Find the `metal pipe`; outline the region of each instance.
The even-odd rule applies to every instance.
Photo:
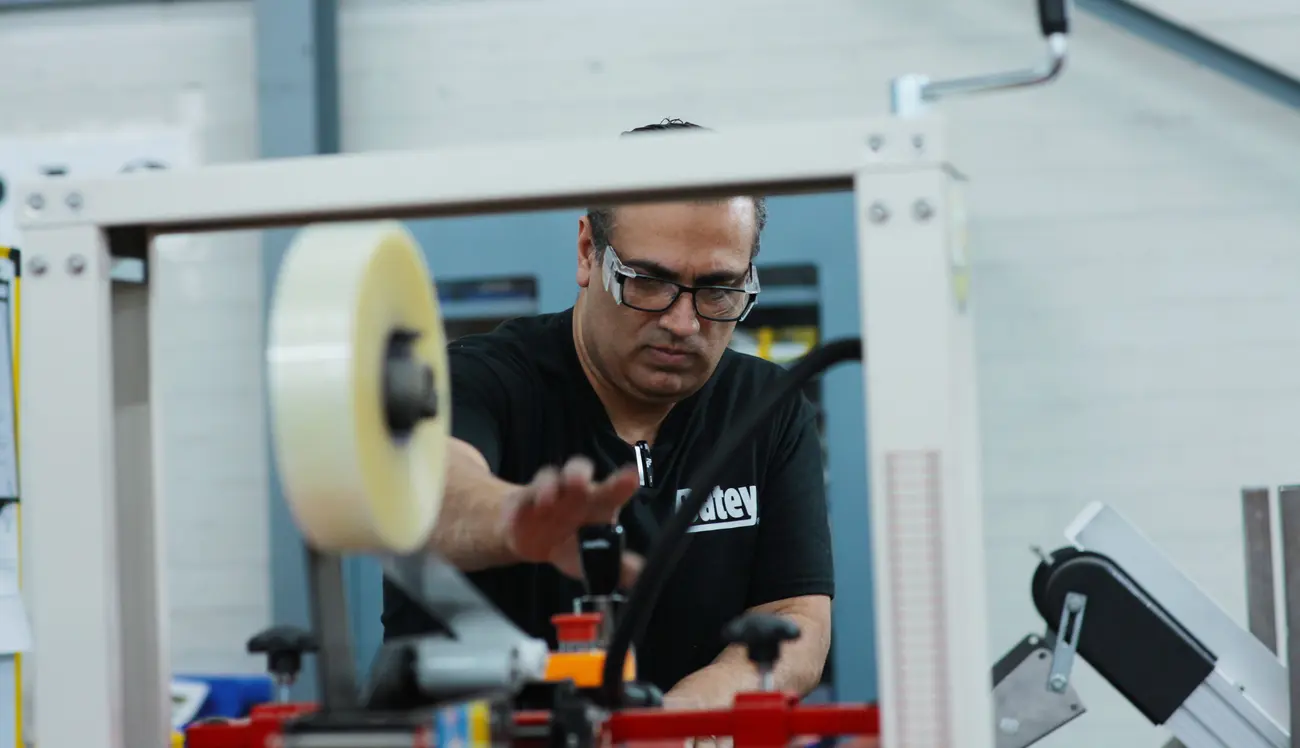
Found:
[[[921,96],[926,101],[933,102],[949,96],[989,92],[1034,86],[1049,82],[1058,77],[1064,68],[1067,55],[1067,36],[1063,33],[1056,33],[1047,37],[1048,58],[1045,64],[1036,68],[975,76],[950,80],[925,83],[921,88]]]

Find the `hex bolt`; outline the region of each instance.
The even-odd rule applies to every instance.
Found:
[[[1058,673],[1051,676],[1049,680],[1049,685],[1052,690],[1058,692],[1063,691],[1068,681],[1064,675]]]
[[[82,207],[83,203],[82,195],[78,192],[70,192],[65,198],[65,203],[69,209],[74,211],[78,210]]]
[[[39,193],[31,193],[26,200],[26,204],[29,209],[33,211],[39,211],[43,209],[45,205],[45,200],[43,195]]]
[[[67,266],[68,272],[73,275],[79,275],[84,271],[86,264],[84,257],[77,255],[73,255],[68,259]]]
[[[913,215],[916,220],[920,222],[925,222],[932,218],[934,214],[934,208],[929,202],[923,199],[917,199],[913,206]]]
[[[44,258],[37,256],[39,257],[33,257],[29,263],[29,270],[31,274],[37,276],[44,275],[48,269],[48,265]]]
[[[877,201],[871,205],[868,211],[868,216],[872,223],[881,224],[887,222],[890,216],[890,212],[883,202]]]

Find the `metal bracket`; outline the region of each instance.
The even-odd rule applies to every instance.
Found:
[[[1077,644],[1087,598],[1079,593],[1069,592],[1063,606],[1047,684],[1049,689],[1059,693],[1063,693],[1069,683],[1069,677],[1074,659],[1077,653]]]
[[[454,566],[439,557],[423,552],[411,556],[385,559],[384,574],[445,628],[446,633],[404,638],[387,642],[377,660],[367,700],[373,707],[392,698],[407,699],[411,694],[393,695],[388,691],[413,681],[421,700],[430,703],[480,696],[496,692],[517,692],[524,684],[543,678],[549,652],[548,643],[527,635],[501,614]],[[401,668],[407,673],[382,672],[389,666]]]
[[[358,696],[357,677],[353,663],[342,559],[339,555],[321,552],[307,545],[306,558],[312,627],[319,641],[317,656],[317,679],[322,712],[345,711],[355,708]]]
[[[1059,691],[1043,687],[1054,667],[1052,645],[1039,635],[1028,635],[1013,648],[993,667],[996,748],[1027,748],[1087,711],[1080,698],[1068,682]]]

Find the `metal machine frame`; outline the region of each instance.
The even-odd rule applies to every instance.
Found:
[[[898,79],[894,117],[564,142],[520,143],[405,153],[336,155],[18,185],[27,277],[23,324],[21,476],[28,509],[35,632],[35,719],[46,746],[97,744],[118,748],[163,744],[169,731],[167,633],[159,473],[166,464],[152,436],[156,407],[151,376],[151,240],[163,234],[290,226],[313,222],[483,214],[657,199],[853,190],[857,225],[876,606],[882,742],[992,748],[982,511],[964,204],[941,124],[923,113],[923,104],[944,96],[1044,83],[1060,72],[1067,24],[1064,0],[1039,0],[1040,22],[1051,52],[1046,68],[936,83],[915,75]],[[115,283],[110,270],[121,258],[146,261],[145,283]],[[77,719],[67,719],[67,704],[76,704]]]
[[[989,733],[982,535],[972,529],[981,523],[970,324],[959,288],[965,258],[952,252],[962,231],[952,224],[955,189],[942,131],[934,120],[884,119],[567,143],[482,147],[409,154],[348,155],[131,175],[105,180],[53,181],[21,188],[28,282],[24,314],[22,478],[31,516],[33,615],[39,650],[35,659],[35,716],[43,742],[54,746],[100,741],[116,748],[162,742],[168,732],[166,630],[158,473],[165,464],[152,437],[149,284],[117,284],[109,278],[113,257],[148,258],[151,239],[162,234],[397,216],[426,216],[549,208],[666,197],[854,189],[856,194],[865,339],[878,609],[894,613],[879,622],[884,735],[893,736],[924,727],[966,736],[973,748]],[[929,532],[929,542],[917,545],[907,531]],[[78,720],[63,714],[68,703],[78,704]]]

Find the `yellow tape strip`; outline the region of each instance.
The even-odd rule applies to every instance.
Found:
[[[20,337],[21,291],[21,252],[16,248],[0,247],[0,257],[10,262],[13,267],[10,302],[12,353],[11,358],[14,405],[15,449],[19,449],[20,409],[20,359],[21,341]],[[15,725],[15,748],[24,748],[22,656],[15,653],[14,661]],[[22,568],[22,533],[21,502],[15,509],[15,519],[17,523],[19,584],[21,588]]]

